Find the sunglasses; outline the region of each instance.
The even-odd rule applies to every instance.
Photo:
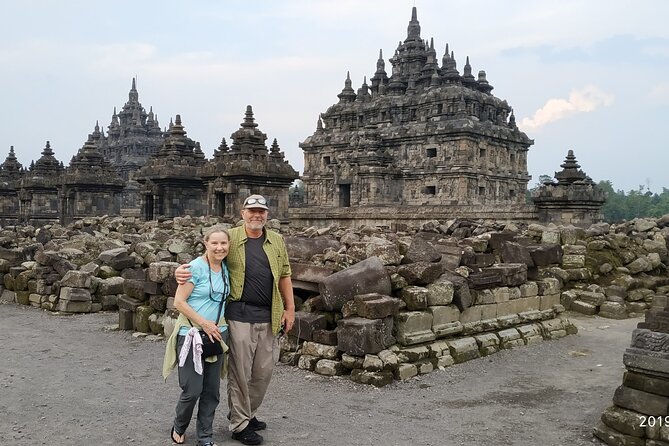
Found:
[[[249,198],[245,201],[244,205],[246,206],[247,205],[258,204],[265,205],[267,204],[267,200],[264,198]]]

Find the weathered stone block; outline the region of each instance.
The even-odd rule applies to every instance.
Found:
[[[384,319],[367,319],[356,317],[354,318],[342,319],[337,322],[338,328],[337,332],[338,344],[338,350],[345,352],[351,355],[375,354],[387,348],[395,343],[395,339],[392,335],[393,329],[393,318],[389,317]]]
[[[415,376],[418,374],[418,370],[416,364],[400,364],[394,374],[395,379],[400,380],[405,380]]]
[[[305,370],[313,371],[315,369],[316,365],[321,359],[321,358],[309,355],[300,355],[298,362],[298,368]]]
[[[146,295],[155,295],[162,294],[162,284],[154,282],[149,281],[145,281],[144,284],[144,288],[143,290]]]
[[[652,263],[645,257],[640,257],[628,264],[626,266],[630,273],[631,274],[638,274],[642,272],[651,271],[653,268]]]
[[[460,318],[460,322],[464,324],[472,322],[476,322],[482,320],[482,310],[480,305],[470,307],[466,309],[461,313]]]
[[[526,282],[527,282],[527,265],[518,263],[506,263],[483,269],[484,272],[498,271],[501,276],[501,280],[500,284],[503,286],[518,286]]]
[[[435,249],[441,253],[441,258],[440,262],[446,270],[452,271],[460,265],[462,257],[462,249],[460,246],[453,244],[443,244],[439,243],[434,245]]]
[[[669,380],[638,373],[627,371],[624,376],[623,383],[624,386],[654,394],[669,397]]]
[[[123,294],[118,295],[117,302],[119,309],[124,309],[134,313],[137,307],[141,306],[142,302]]]
[[[102,307],[102,310],[107,311],[114,311],[118,310],[118,295],[104,295],[99,297],[99,301]]]
[[[119,330],[134,330],[134,311],[127,309],[123,308],[119,308],[119,313],[118,311],[119,319]]]
[[[149,281],[159,283],[163,283],[168,279],[174,276],[174,272],[179,265],[179,263],[175,262],[151,262],[147,270],[147,277]]]
[[[611,406],[602,413],[601,419],[604,424],[624,434],[640,438],[645,436],[645,428],[641,426],[640,414],[637,412],[628,410],[615,406]]]
[[[513,315],[517,315],[516,307],[515,303],[511,302],[502,302],[497,304],[496,305],[496,310],[497,318]]]
[[[490,304],[495,303],[495,295],[492,289],[481,289],[479,290],[470,290],[473,300],[473,305],[477,305]],[[508,299],[508,292],[506,296]]]
[[[472,337],[468,337],[459,339],[448,341],[451,357],[454,359],[455,363],[460,363],[480,357],[477,341]]]
[[[317,329],[312,332],[312,337],[313,341],[321,344],[328,345],[336,346],[338,342],[337,337],[337,330],[331,330]]]
[[[302,350],[303,354],[308,355],[315,356],[321,358],[332,359],[336,359],[338,355],[338,351],[336,346],[326,345],[317,343],[315,342],[307,341],[302,344]]]
[[[432,330],[437,337],[442,337],[456,334],[462,331],[462,323],[459,321],[460,317],[460,312],[456,306],[452,305],[446,306],[436,306],[428,307],[428,311],[432,314]]]
[[[149,322],[149,316],[155,312],[155,309],[149,306],[140,306],[135,309],[134,318],[134,322],[135,330],[144,333],[151,333],[151,330]]]
[[[328,248],[332,248],[336,250],[340,248],[341,244],[337,241],[327,237],[304,237],[286,236],[284,238],[289,256],[292,259],[308,259],[317,254],[321,254]]]
[[[440,341],[432,342],[426,346],[428,350],[430,358],[435,358],[443,356],[445,354],[450,356],[450,350],[447,341],[441,340]]]
[[[441,260],[441,254],[433,245],[423,238],[415,235],[412,240],[410,245],[401,263],[408,263],[429,262],[427,263],[438,262]]]
[[[461,311],[473,305],[473,298],[470,293],[468,280],[456,273],[449,271],[447,271],[439,277],[438,281],[447,280],[453,283],[454,289],[453,302]]]
[[[435,282],[441,275],[444,271],[444,266],[440,263],[417,262],[400,266],[397,271],[401,276],[405,278],[410,285],[426,285]]]
[[[500,257],[504,263],[522,263],[530,267],[534,267],[535,265],[531,255],[527,247],[515,242],[507,241],[502,244],[500,252]]]
[[[415,362],[430,357],[430,349],[425,346],[418,346],[412,347],[401,348],[397,350],[398,359],[402,362]]]
[[[401,304],[401,300],[390,296],[383,295],[376,293],[370,293],[372,294],[356,295],[354,299],[357,315],[370,319],[381,319],[390,316],[396,315],[399,310]]]
[[[574,300],[570,306],[570,310],[587,315],[593,315],[597,313],[597,307],[593,305],[579,300]]]
[[[131,268],[135,266],[135,259],[129,256],[127,250],[124,246],[123,248],[117,248],[101,252],[97,260],[103,265],[109,266],[118,271],[128,268]]]
[[[400,298],[406,303],[406,308],[411,311],[418,310],[422,310],[427,308],[428,304],[428,289],[423,287],[413,286],[409,286],[401,290],[400,294]]]
[[[61,301],[91,302],[92,298],[89,290],[87,289],[81,288],[61,287],[59,297]]]
[[[88,288],[90,287],[91,283],[91,274],[86,272],[73,270],[67,272],[64,277],[60,280],[61,287]]]
[[[624,319],[628,317],[626,308],[623,304],[614,302],[604,302],[599,308],[599,316],[608,318],[613,319]]]
[[[627,296],[626,300],[631,302],[644,301],[651,301],[654,294],[650,289],[638,289],[630,290]]]
[[[363,360],[362,368],[367,371],[373,371],[371,372],[383,370],[384,366],[383,362],[377,355],[372,355],[366,354]]]
[[[517,299],[510,301],[513,306],[515,313],[520,313],[535,310],[540,310],[540,296],[535,297],[530,297]]]
[[[500,339],[500,347],[505,349],[512,348],[519,345],[524,345],[524,343],[518,330],[514,328],[510,328],[497,332]],[[513,341],[517,341],[520,340],[520,343]]]
[[[471,288],[476,289],[480,289],[493,288],[502,284],[502,280],[501,271],[495,269],[491,269],[492,267],[488,268],[482,268],[481,271],[477,272],[470,273],[467,279]]]
[[[455,363],[453,359],[450,355],[451,354],[447,354],[437,358],[437,363],[436,367],[440,369],[444,369],[444,368],[452,366]]]
[[[499,350],[500,339],[494,334],[490,333],[485,333],[487,334],[475,335],[474,338],[478,345],[479,351],[481,356],[487,356],[496,352]]]
[[[132,279],[126,279],[123,283],[123,293],[131,297],[143,302],[147,299],[147,295],[144,291],[144,281]]]
[[[327,325],[327,319],[325,315],[320,313],[306,313],[298,310],[295,314],[295,323],[292,330],[288,334],[298,337],[303,340],[311,340],[314,330],[326,329]]]
[[[496,252],[500,251],[504,243],[513,241],[516,235],[514,232],[492,232],[489,239],[488,244],[489,248]]]
[[[92,301],[79,301],[59,300],[56,309],[58,311],[74,313],[88,313],[92,311]]]
[[[593,430],[593,434],[608,445],[613,446],[646,446],[646,441],[643,439],[621,433],[616,430],[611,428],[600,422]]]
[[[419,374],[426,374],[431,372],[434,370],[434,366],[432,362],[429,360],[422,360],[415,363],[416,366]]]
[[[342,375],[346,373],[346,368],[338,361],[327,359],[320,359],[316,364],[314,370],[316,373],[327,376],[337,376]]]
[[[30,291],[17,291],[16,294],[16,302],[22,305],[30,305]]]
[[[326,309],[330,311],[339,311],[345,302],[352,299],[355,295],[373,293],[377,293],[387,295],[391,294],[391,285],[389,276],[382,262],[377,257],[371,257],[343,270],[331,275],[325,279],[319,285],[320,293],[323,299],[323,304]]]
[[[392,372],[388,371],[370,372],[360,369],[354,369],[351,373],[351,380],[358,383],[363,384],[368,384],[373,385],[377,387],[382,387],[389,384],[393,382],[393,376]]]
[[[655,416],[666,416],[669,412],[669,397],[657,395],[620,385],[615,391],[613,399],[614,404],[618,406],[648,415]]]
[[[543,310],[552,309],[555,305],[559,305],[561,302],[561,298],[560,294],[549,295],[539,296],[540,303],[539,310]]]
[[[343,353],[341,358],[341,362],[344,367],[350,370],[358,368],[362,368],[362,364],[364,359],[364,357],[350,355]]]
[[[167,308],[167,296],[159,295],[151,295],[149,298],[149,305],[157,311],[162,312],[164,312]]]
[[[527,247],[535,266],[547,266],[553,264],[561,264],[563,257],[563,250],[560,244],[553,244],[549,245],[531,245]]]
[[[487,305],[481,305],[479,306],[481,310],[481,320],[494,320],[497,316],[497,304],[491,304]]]
[[[151,333],[157,335],[162,335],[164,332],[164,328],[163,323],[164,315],[162,314],[154,313],[149,316],[148,320]]]
[[[379,237],[372,236],[367,238],[362,242],[352,244],[352,250],[358,249],[362,252],[364,252],[364,258],[378,257],[384,265],[399,265],[402,259],[398,246],[394,243],[386,239]]]
[[[380,358],[383,363],[383,368],[387,370],[396,370],[400,363],[398,356],[393,352],[389,350],[383,350],[376,355]]]
[[[327,277],[334,273],[333,269],[310,264],[291,262],[292,278],[293,281],[306,282],[316,284],[316,292],[318,288],[317,284],[323,281]]]
[[[541,336],[541,330],[539,325],[535,324],[528,325],[523,325],[516,328],[523,339],[527,339],[534,336]]]
[[[602,293],[588,291],[582,290],[577,290],[576,292],[579,300],[590,304],[595,306],[599,306],[605,302],[606,302],[606,296]]]
[[[538,294],[540,295],[555,294],[560,292],[561,288],[560,281],[555,278],[545,278],[536,282],[538,289]]]
[[[403,345],[411,345],[434,340],[436,337],[432,330],[433,315],[429,312],[419,311],[411,311],[409,312],[400,312],[395,320],[397,335],[397,341]]]
[[[524,323],[540,321],[544,319],[548,319],[554,317],[554,312],[548,309],[548,316],[544,315],[544,312],[537,310],[531,310],[522,312],[518,313],[519,318],[520,316],[521,323]]]
[[[453,301],[454,293],[454,286],[452,282],[441,275],[436,281],[427,285],[428,294],[427,299],[429,306],[442,305],[449,305]]]
[[[520,297],[534,297],[538,295],[539,294],[539,290],[538,286],[536,282],[528,282],[519,286]]]

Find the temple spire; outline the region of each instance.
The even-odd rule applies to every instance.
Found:
[[[420,41],[420,25],[417,18],[417,8],[414,6],[412,9],[412,13],[411,20],[409,23],[407,31],[407,38],[404,42],[413,41]]]
[[[245,114],[244,122],[240,125],[244,128],[253,128],[258,127],[258,123],[255,123],[253,111],[251,105],[247,105],[246,109]]]
[[[133,76],[131,88],[129,94],[129,103],[138,103],[139,101],[138,96],[138,92],[136,88],[136,80]]]
[[[350,73],[351,72],[347,71],[347,76],[345,82],[345,86],[340,94],[337,95],[341,102],[352,102],[356,99],[356,95],[352,87],[352,82],[350,77]]]

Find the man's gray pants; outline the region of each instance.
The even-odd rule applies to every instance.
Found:
[[[216,362],[210,363],[203,360],[203,374],[199,375],[194,370],[192,347],[183,367],[178,367],[178,379],[182,391],[176,407],[176,414],[174,422],[174,428],[179,435],[185,432],[192,417],[193,411],[199,399],[199,403],[197,416],[196,431],[199,445],[213,441],[213,422],[216,409],[219,403],[219,392],[221,376],[221,370],[224,355],[218,355]],[[177,347],[177,358],[184,341],[185,336],[178,336]]]

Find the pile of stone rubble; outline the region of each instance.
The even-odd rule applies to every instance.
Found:
[[[669,290],[669,278],[666,273],[669,216],[656,219],[638,219],[620,225],[597,224],[587,228],[505,224],[479,220],[432,221],[418,228],[400,227],[394,231],[379,227],[343,228],[334,225],[322,229],[281,227],[277,220],[269,224],[284,234],[291,259],[298,310],[296,328],[281,340],[282,361],[326,375],[349,374],[354,381],[379,385],[496,352],[501,349],[539,342],[575,332],[575,327],[559,314],[566,309],[618,319],[638,315]],[[176,315],[172,302],[176,284],[173,278],[174,268],[202,253],[201,230],[218,222],[215,218],[180,218],[146,222],[134,218],[104,217],[83,219],[67,226],[5,227],[0,232],[0,271],[4,274],[1,299],[55,311],[70,312],[119,311],[119,328],[160,335],[171,332]]]

